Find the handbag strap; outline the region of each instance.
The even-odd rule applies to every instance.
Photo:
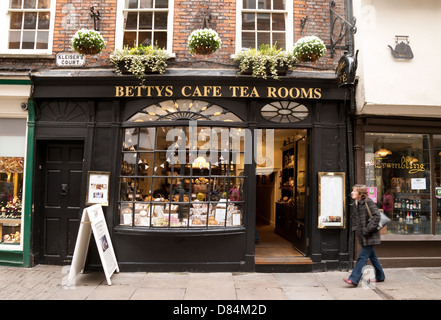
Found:
[[[369,217],[372,218],[372,214],[369,207],[367,203],[367,201],[365,201],[365,203],[368,213]]]

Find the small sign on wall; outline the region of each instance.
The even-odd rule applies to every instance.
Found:
[[[56,65],[62,67],[73,67],[84,66],[85,62],[85,55],[84,55],[77,53],[71,52],[73,53],[67,52],[69,53],[57,53],[56,58]]]

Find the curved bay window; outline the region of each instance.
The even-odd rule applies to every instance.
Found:
[[[226,122],[242,122],[237,116],[219,106],[204,101],[184,100],[168,100],[145,108],[130,118],[123,130],[123,138],[120,180],[120,225],[149,228],[224,228],[241,226],[244,206],[244,192],[245,137],[241,128],[209,125],[200,126],[195,120],[206,120],[216,120]],[[173,125],[169,123],[174,120],[187,120],[189,125]],[[160,126],[156,126],[155,122],[162,122]],[[140,126],[141,122],[147,126]]]

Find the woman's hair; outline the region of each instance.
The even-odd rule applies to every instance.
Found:
[[[352,187],[355,188],[357,190],[361,197],[361,199],[364,199],[368,197],[368,193],[366,185],[358,184],[357,184]]]

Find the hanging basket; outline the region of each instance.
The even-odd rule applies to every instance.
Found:
[[[301,62],[316,62],[319,58],[317,54],[303,54],[305,55],[300,55],[298,56],[298,60]]]
[[[101,52],[100,48],[92,47],[86,47],[80,46],[77,48],[77,52],[81,54],[88,55],[95,55]]]
[[[215,51],[210,47],[206,47],[200,46],[202,47],[197,47],[193,49],[193,51],[195,54],[204,55],[208,55],[213,53]]]

